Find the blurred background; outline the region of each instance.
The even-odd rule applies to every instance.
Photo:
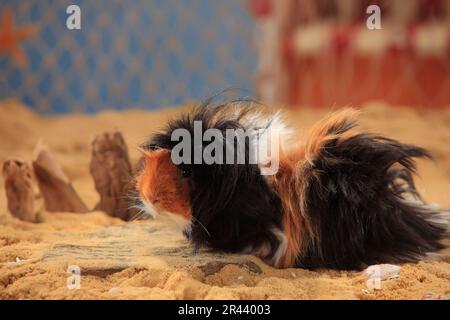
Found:
[[[97,1],[35,0],[0,0],[0,98],[13,96],[22,99],[24,103],[43,113],[93,112],[109,108],[121,109],[135,107],[152,109],[170,105],[178,105],[187,101],[201,100],[227,87],[234,86],[247,90],[246,95],[251,93],[257,60],[251,41],[254,24],[244,1],[236,0],[217,1],[199,0],[182,1],[176,0],[101,0]],[[75,3],[81,8],[81,30],[67,30],[66,25],[66,7]],[[8,41],[14,42],[13,51],[1,44]]]
[[[240,88],[239,95],[255,97],[265,103],[298,107],[304,106],[323,107],[347,105],[357,106],[373,100],[417,108],[441,108],[450,104],[450,0],[223,0],[219,1],[197,0],[143,0],[127,1],[113,0],[85,1],[27,0],[0,0],[0,99],[15,97],[41,114],[80,112],[90,113],[108,109],[142,108],[153,109],[201,100],[230,87]],[[81,30],[67,30],[66,25],[66,7],[75,3],[81,7]],[[381,8],[381,30],[368,30],[366,8],[373,3]]]

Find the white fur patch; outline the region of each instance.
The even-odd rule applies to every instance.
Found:
[[[143,200],[142,201],[143,207],[141,208],[143,211],[143,213],[153,218],[154,219],[156,219],[158,215],[158,211],[154,205],[150,202]]]
[[[413,205],[422,207],[423,208],[430,211],[435,211],[435,215],[434,213],[431,217],[426,220],[428,221],[439,226],[439,227],[443,228],[447,230],[447,232],[450,232],[450,211],[445,211],[439,208],[439,206],[435,203],[425,204],[421,201],[419,201],[412,199],[406,199],[408,200],[403,200],[407,203],[413,204]]]
[[[446,246],[450,246],[450,211],[444,211],[435,203],[425,204],[421,201],[414,199],[407,199],[403,202],[410,204],[421,207],[426,210],[436,212],[431,216],[425,220],[437,226],[446,230],[446,235],[440,242]],[[439,261],[445,256],[438,252],[427,252],[418,258],[434,261]]]
[[[287,144],[293,133],[293,129],[288,126],[284,120],[280,111],[267,115],[260,112],[256,112],[244,120],[245,126],[251,128],[262,128],[258,139],[264,141],[270,141],[269,135],[271,132],[276,134],[279,138],[281,142],[281,145]]]
[[[279,229],[275,227],[273,227],[271,231],[278,238],[279,242],[278,248],[277,249],[273,257],[272,258],[272,262],[274,266],[278,266],[279,264],[280,259],[284,256],[287,250],[288,245],[288,241],[286,235]]]
[[[273,175],[278,171],[279,165],[279,161],[281,150],[286,149],[290,143],[290,139],[292,134],[292,129],[289,128],[283,119],[280,112],[268,115],[257,112],[245,119],[246,126],[253,128],[254,132],[252,139],[253,148],[256,152],[258,165],[261,170],[261,175]]]
[[[144,213],[150,216],[155,219],[157,218],[161,220],[165,220],[176,225],[176,226],[182,230],[187,230],[191,224],[191,220],[185,218],[179,214],[178,214],[163,210],[159,210],[154,204],[148,201],[143,200],[143,209]]]
[[[247,254],[251,254],[261,258],[262,259],[270,259],[270,263],[274,266],[278,268],[280,259],[283,257],[286,252],[288,244],[287,238],[281,230],[276,227],[271,227],[271,231],[276,237],[279,241],[278,247],[274,255],[270,257],[271,249],[272,249],[269,243],[266,242],[256,247],[249,246],[244,249],[241,253]]]

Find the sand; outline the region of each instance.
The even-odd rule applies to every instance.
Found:
[[[365,273],[328,270],[309,271],[295,268],[279,270],[270,267],[257,258],[246,255],[229,255],[205,250],[195,255],[176,227],[164,221],[137,221],[126,223],[100,212],[82,214],[45,212],[40,197],[36,196],[40,222],[35,224],[19,221],[7,212],[3,178],[0,178],[0,299],[405,299],[420,299],[429,294],[436,298],[450,297],[450,249],[443,250],[441,260],[402,265],[399,278],[382,281],[380,289],[372,290],[368,288]],[[95,134],[107,130],[118,129],[122,131],[129,147],[131,162],[136,162],[139,155],[135,147],[141,143],[169,117],[178,113],[181,109],[169,108],[156,112],[133,110],[122,112],[104,112],[94,116],[74,115],[59,117],[40,117],[16,101],[0,101],[0,162],[12,157],[30,161],[34,145],[41,139],[48,144],[82,198],[91,209],[99,199],[89,173],[90,143]],[[420,161],[417,185],[426,200],[450,208],[450,108],[440,111],[417,111],[406,108],[385,106],[379,103],[364,105],[361,121],[364,128],[428,148],[436,158],[435,162]],[[326,111],[303,108],[298,111],[289,111],[289,119],[295,127],[306,128],[321,117]],[[75,265],[81,269],[80,289],[68,289],[67,282],[69,276],[68,267]]]

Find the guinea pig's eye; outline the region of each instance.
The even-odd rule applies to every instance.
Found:
[[[182,167],[181,169],[181,173],[184,178],[185,176],[185,178],[190,176],[191,172],[191,169],[187,167]]]

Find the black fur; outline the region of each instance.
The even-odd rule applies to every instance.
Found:
[[[280,200],[270,188],[260,173],[259,167],[254,164],[248,164],[249,139],[246,139],[246,164],[180,164],[180,172],[189,172],[190,199],[193,218],[191,231],[186,234],[192,241],[196,247],[207,246],[227,252],[240,252],[248,247],[257,248],[264,244],[270,248],[269,256],[274,253],[278,246],[278,240],[270,230],[274,227],[281,228]],[[185,128],[194,136],[194,121],[202,121],[203,127],[203,132],[209,128],[215,128],[221,130],[224,136],[226,129],[246,129],[240,121],[248,110],[243,107],[234,118],[229,115],[222,117],[216,117],[226,106],[213,107],[204,105],[198,108],[190,115],[184,115],[178,119],[170,121],[163,133],[156,134],[147,145],[151,149],[162,148],[171,149],[179,142],[171,140],[171,133],[178,128]],[[235,148],[232,144],[228,144],[224,140],[224,148]]]
[[[431,157],[426,150],[412,145],[403,144],[394,140],[368,134],[358,134],[350,138],[340,141],[336,139],[329,141],[314,161],[314,166],[309,168],[311,180],[307,192],[307,200],[308,215],[316,229],[318,235],[317,239],[311,239],[311,244],[297,262],[298,266],[310,268],[323,267],[341,269],[359,269],[369,265],[385,262],[395,263],[416,261],[428,253],[444,248],[440,241],[445,233],[446,229],[430,221],[431,217],[438,218],[439,210],[433,210],[423,204],[415,188],[412,176],[415,170],[414,157]],[[340,128],[345,131],[349,128]]]

